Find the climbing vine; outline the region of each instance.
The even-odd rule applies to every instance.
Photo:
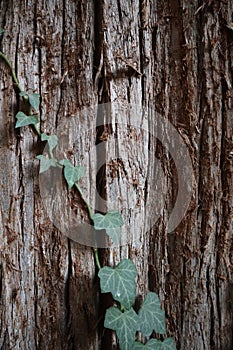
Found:
[[[165,338],[166,331],[165,322],[165,314],[161,307],[160,301],[157,294],[149,291],[146,296],[139,310],[135,311],[136,285],[137,271],[133,262],[129,259],[122,259],[119,264],[113,268],[108,266],[101,267],[97,248],[93,248],[94,255],[100,281],[101,293],[111,293],[114,300],[113,306],[107,309],[104,322],[104,326],[116,332],[121,350],[176,350],[173,338]],[[48,146],[47,154],[43,155],[38,155],[37,158],[40,162],[40,173],[46,172],[50,167],[59,167],[63,169],[63,173],[69,190],[77,190],[85,202],[89,218],[95,230],[106,230],[107,234],[113,242],[119,243],[121,231],[124,222],[120,213],[116,211],[110,211],[103,215],[99,213],[93,213],[89,204],[86,200],[78,183],[81,177],[85,177],[85,170],[83,166],[79,165],[75,166],[67,159],[56,159],[53,153],[59,142],[57,135],[49,135],[45,133],[41,133],[38,127],[39,121],[38,117],[39,113],[40,99],[40,95],[36,93],[31,94],[24,91],[21,87],[15,72],[9,60],[5,54],[0,51],[0,56],[9,68],[14,82],[25,107],[29,111],[26,115],[23,111],[19,111],[16,115],[16,123],[15,128],[29,126],[33,128],[41,141],[46,141]],[[151,337],[153,332],[163,336],[164,340],[158,340]],[[0,35],[5,31],[0,28]],[[143,338],[143,343],[138,340]]]

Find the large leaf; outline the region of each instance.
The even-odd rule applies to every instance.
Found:
[[[136,342],[133,345],[133,346],[132,350],[176,350],[176,347],[173,338],[167,338],[167,339],[162,342],[162,341],[155,339],[150,339],[144,346],[142,343]]]
[[[98,274],[100,281],[101,292],[106,293],[111,292],[113,298],[121,303],[126,309],[130,309],[134,302],[136,290],[136,286],[135,279],[137,275],[137,271],[135,266],[131,260],[127,259],[123,259],[114,269],[107,266],[101,268]]]
[[[41,140],[44,141],[48,141],[49,149],[51,153],[53,150],[57,145],[58,141],[58,137],[56,135],[52,135],[42,134],[41,136]]]
[[[57,160],[54,158],[52,158],[50,159],[42,155],[38,155],[36,158],[40,160],[40,173],[42,173],[46,171],[51,167],[56,167],[57,165]]]
[[[64,170],[64,175],[68,185],[69,191],[73,186],[81,177],[85,176],[85,168],[82,166],[75,166],[75,167],[67,160],[65,159],[61,161],[58,163],[62,165],[65,167]]]
[[[94,228],[97,230],[108,229],[112,229],[121,227],[123,224],[124,223],[122,217],[119,212],[115,211],[110,211],[104,215],[98,213],[93,215],[92,218],[92,219],[94,223]]]
[[[29,102],[32,108],[36,111],[39,109],[40,101],[40,95],[37,93],[33,93],[35,94],[28,94],[28,96]]]
[[[160,305],[160,301],[157,294],[152,292],[148,292],[146,297],[139,311],[139,328],[138,330],[142,332],[144,336],[150,336],[153,331],[153,330],[157,333],[164,334],[166,333],[165,324],[165,314]]]
[[[39,123],[39,121],[36,115],[27,116],[22,112],[18,112],[16,115],[17,122],[15,128],[18,128],[24,126],[30,125],[34,125],[38,123]]]
[[[120,344],[121,350],[132,350],[132,345],[135,339],[135,335],[137,330],[137,320],[138,316],[132,308],[129,310],[122,313],[120,310],[115,307],[110,307],[107,311],[106,313],[104,325],[105,327],[116,331],[117,336]]]

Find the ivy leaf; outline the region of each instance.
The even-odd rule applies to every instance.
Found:
[[[161,345],[161,350],[176,350],[176,348],[175,343],[173,338],[168,338],[164,340]]]
[[[108,229],[112,229],[121,227],[123,224],[124,223],[121,215],[116,211],[109,211],[107,214],[103,215],[98,213],[93,215],[92,218],[92,219],[94,223],[94,228],[97,230]]]
[[[133,350],[161,350],[161,346],[162,342],[160,340],[154,339],[150,339],[144,346],[143,344],[139,342],[135,342],[133,345]]]
[[[100,281],[101,292],[106,293],[111,292],[113,298],[121,303],[126,309],[130,309],[134,302],[136,290],[136,286],[135,279],[137,275],[137,271],[135,266],[131,260],[127,259],[123,259],[114,269],[107,266],[102,267],[98,274]]]
[[[110,307],[107,311],[105,316],[104,327],[114,330],[115,330],[118,337],[121,349],[122,350],[132,350],[132,345],[135,339],[135,335],[137,330],[137,320],[138,316],[132,308],[129,310],[122,313],[118,308],[114,307]]]
[[[161,309],[160,305],[160,301],[157,294],[149,291],[138,314],[139,318],[139,328],[138,330],[145,336],[150,336],[154,329],[155,333],[164,334],[166,333],[165,324],[165,314],[163,310]]]
[[[85,168],[82,166],[75,166],[75,167],[67,160],[65,159],[61,161],[60,160],[59,164],[64,165],[65,169],[64,170],[64,175],[68,185],[69,190],[71,189],[76,182],[77,181],[82,177],[85,176]]]
[[[18,94],[23,97],[27,95],[28,94],[24,91],[22,91]]]
[[[53,150],[57,145],[58,141],[58,137],[56,135],[52,135],[42,134],[41,136],[41,140],[44,141],[48,141],[48,145],[49,145],[50,152],[54,151]]]
[[[115,227],[117,228],[106,229],[106,231],[107,235],[111,238],[114,243],[118,244],[120,243],[121,229],[120,227]]]
[[[39,109],[40,101],[40,95],[37,93],[33,93],[35,94],[28,94],[29,102],[32,108],[36,111]]]
[[[4,32],[4,29],[0,28],[0,34],[1,36]]]
[[[142,343],[136,342],[133,345],[133,349],[131,350],[176,350],[176,347],[173,338],[168,338],[163,341],[163,342],[159,340],[155,339],[150,339],[144,346]]]
[[[40,160],[40,173],[42,173],[46,171],[51,167],[56,167],[57,165],[57,160],[54,158],[52,158],[50,159],[42,155],[38,155],[36,158]]]
[[[39,123],[39,121],[36,115],[26,116],[23,112],[19,112],[16,114],[17,122],[15,128],[18,128],[23,126],[32,125],[30,124],[34,125],[38,123]]]

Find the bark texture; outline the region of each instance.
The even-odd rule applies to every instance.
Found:
[[[124,258],[131,257],[139,270],[138,294],[144,296],[148,289],[158,293],[166,310],[168,334],[175,337],[178,350],[231,350],[233,346],[233,274],[232,208],[233,176],[232,172],[233,128],[233,5],[232,1],[156,0],[115,0],[111,1],[61,0],[0,0],[0,27],[7,31],[0,38],[0,48],[10,59],[24,90],[41,93],[40,131],[55,133],[70,120],[74,120],[69,135],[70,148],[66,154],[75,163],[81,163],[85,155],[85,167],[90,181],[83,181],[84,192],[92,206],[104,211],[112,208],[122,210],[129,243],[119,248],[104,249],[100,251],[102,264],[114,265]],[[7,67],[1,59],[0,66],[0,195],[0,350],[17,349],[117,349],[117,342],[109,331],[103,331],[104,308],[112,301],[106,296],[99,296],[99,285],[91,247],[81,245],[63,235],[52,223],[46,210],[40,193],[37,155],[43,151],[43,146],[28,127],[15,130],[15,118],[20,102]],[[175,204],[179,186],[174,161],[165,145],[141,130],[148,130],[149,118],[156,118],[156,113],[168,118],[182,137],[191,157],[193,168],[193,195],[187,212],[181,223],[172,233],[168,233],[169,216]],[[88,220],[85,205],[77,195],[67,193],[67,206],[73,206],[81,222]],[[118,112],[116,103],[124,108],[130,103],[137,107],[141,129],[132,126],[130,114],[123,117]],[[158,177],[158,161],[165,175],[159,189],[155,182]],[[92,186],[96,176],[98,194],[108,201],[101,201]],[[108,114],[98,104],[111,102]],[[148,223],[155,216],[160,218],[148,231]],[[100,151],[89,152],[95,145],[99,145],[104,141]],[[95,176],[104,157],[107,163]],[[88,107],[88,113],[78,114],[84,107]],[[80,138],[73,148],[73,141],[80,134]],[[61,221],[66,212],[60,211]]]

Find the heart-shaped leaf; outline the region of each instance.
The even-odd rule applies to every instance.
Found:
[[[39,109],[40,101],[40,95],[37,93],[33,93],[35,94],[28,94],[28,96],[29,102],[32,108],[36,111]]]
[[[58,163],[62,165],[65,167],[64,170],[64,175],[68,185],[69,191],[73,186],[81,177],[85,176],[85,168],[82,166],[75,166],[75,167],[67,160],[65,159],[61,161]]]
[[[154,329],[155,333],[164,334],[166,333],[165,324],[165,314],[160,305],[160,301],[157,294],[149,291],[139,311],[139,328],[138,330],[145,336],[150,336]]]
[[[104,215],[98,213],[93,215],[92,218],[92,219],[94,223],[94,227],[96,230],[100,230],[104,229],[109,230],[107,229],[112,229],[121,227],[123,224],[124,223],[122,217],[119,212],[115,211],[110,211]]]
[[[135,335],[137,330],[137,320],[138,316],[132,308],[129,310],[122,313],[120,310],[115,307],[110,307],[106,312],[104,325],[105,327],[110,329],[115,330],[118,337],[121,349],[122,350],[132,350],[132,345],[135,339]]]
[[[52,158],[50,159],[42,155],[38,155],[36,158],[40,160],[40,173],[42,173],[46,171],[51,167],[56,167],[57,165],[57,160],[54,158]]]
[[[56,135],[52,135],[42,134],[41,136],[41,140],[44,141],[48,141],[49,149],[51,153],[53,150],[57,145],[58,141],[58,137]]]
[[[24,126],[30,125],[34,125],[38,123],[39,123],[39,121],[36,115],[27,116],[22,112],[18,112],[16,115],[17,122],[15,128],[18,128]]]
[[[137,271],[135,266],[131,260],[127,259],[123,259],[114,269],[107,266],[102,267],[98,274],[100,281],[101,292],[106,293],[111,292],[113,298],[121,303],[126,309],[130,309],[134,302],[136,290],[136,286],[135,279],[137,275]]]

